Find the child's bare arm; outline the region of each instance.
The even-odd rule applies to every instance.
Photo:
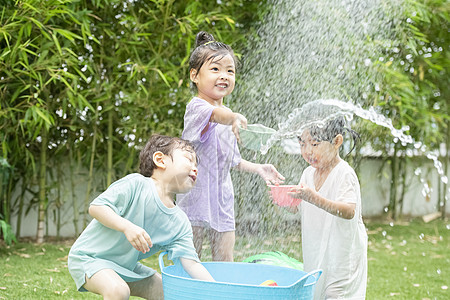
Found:
[[[213,122],[226,125],[232,125],[232,130],[236,137],[237,137],[238,141],[240,141],[239,134],[239,127],[247,128],[247,119],[242,115],[238,113],[235,113],[227,109],[220,107],[216,107],[213,111],[211,115],[210,121]]]
[[[105,205],[91,205],[89,208],[89,214],[94,218],[104,225],[110,228],[124,233],[127,239],[134,248],[139,251],[145,253],[149,251],[149,247],[152,247],[152,243],[150,237],[146,231],[142,228],[134,224],[128,220],[122,217],[117,214],[109,207]]]
[[[221,107],[217,107],[215,108],[214,108],[211,115],[210,120],[212,122],[218,123],[226,125],[231,125],[238,120],[239,121],[244,125],[245,122],[245,126],[247,125],[247,121],[245,117],[239,113],[235,113],[225,108]]]
[[[310,203],[324,210],[333,215],[346,219],[351,219],[355,216],[356,203],[349,203],[334,201],[325,198],[307,186],[301,184],[292,190],[292,192],[287,193],[295,198],[301,199]]]
[[[182,258],[180,258],[181,263],[186,272],[192,277],[190,278],[208,281],[214,281],[213,277],[211,275],[207,270],[202,264],[190,259]]]
[[[243,171],[259,174],[267,184],[274,184],[274,185],[282,183],[285,179],[283,175],[280,174],[272,164],[260,164],[254,163],[241,159],[240,163],[237,167],[238,170]]]

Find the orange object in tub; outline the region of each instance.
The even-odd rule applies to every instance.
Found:
[[[261,286],[278,286],[278,284],[273,280],[268,280],[264,281],[264,282],[259,285]]]
[[[268,185],[270,189],[270,193],[274,203],[280,206],[286,207],[289,206],[295,206],[299,205],[302,200],[294,198],[287,194],[290,192],[292,188],[297,187],[294,185]]]

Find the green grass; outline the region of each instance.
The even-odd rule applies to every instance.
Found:
[[[450,226],[447,222],[436,221],[426,224],[417,221],[406,225],[385,225],[369,224],[369,248],[368,253],[369,273],[367,295],[367,299],[450,299],[450,292],[447,288],[450,284]]]
[[[437,220],[427,224],[417,221],[406,224],[397,224],[367,223],[369,234],[369,273],[367,295],[367,299],[450,299],[450,293],[446,286],[450,285],[450,225],[446,222]],[[98,295],[77,292],[67,269],[67,255],[70,248],[71,241],[56,243],[48,243],[40,245],[24,242],[18,243],[10,247],[0,244],[0,299],[102,299]],[[275,250],[281,251],[297,259],[301,258],[300,233],[294,235],[290,234],[286,236],[279,236],[272,238],[239,237],[236,242],[236,261],[240,261],[252,254]],[[143,262],[148,266],[158,269],[157,257],[153,256]],[[204,262],[211,258],[207,247],[206,247]]]

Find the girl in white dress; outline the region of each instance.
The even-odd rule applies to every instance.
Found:
[[[338,116],[326,121],[323,126],[310,126],[298,137],[301,148],[302,157],[310,166],[304,170],[299,185],[291,191],[290,195],[295,198],[303,199],[300,205],[302,217],[302,242],[304,266],[305,271],[324,270],[315,288],[315,299],[365,299],[367,280],[367,235],[361,213],[361,201],[359,181],[353,169],[339,156],[339,150],[344,140],[343,136],[345,131],[350,132],[354,140],[359,137],[357,133],[345,127],[345,119]]]

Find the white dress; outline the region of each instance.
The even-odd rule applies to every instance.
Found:
[[[301,201],[302,227],[302,246],[305,271],[309,272],[319,269],[324,270],[316,286],[314,299],[365,299],[367,280],[367,235],[365,227],[362,221],[360,187],[358,179],[354,171],[343,159],[330,173],[318,192],[322,196],[330,200],[339,201],[356,204],[355,216],[349,220],[335,216],[305,201]],[[310,166],[303,173],[300,182],[307,185],[315,190],[313,177],[316,169]]]

